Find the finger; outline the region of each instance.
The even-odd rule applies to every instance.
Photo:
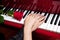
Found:
[[[43,21],[40,21],[38,25],[41,25],[44,21],[45,23],[45,20],[41,20]]]
[[[45,18],[43,15],[42,18],[41,16],[38,20],[38,22],[46,19]]]
[[[46,18],[42,16],[38,16],[35,20],[36,22],[34,23],[41,21],[45,19]]]
[[[34,14],[30,14],[24,18],[26,19],[27,20]]]
[[[32,16],[33,17],[37,16],[36,15],[35,12]]]
[[[34,14],[34,17],[35,21],[41,17],[40,14]]]
[[[37,14],[36,13],[35,18],[41,16],[40,14]]]
[[[29,14],[26,18],[31,16],[33,14]]]
[[[35,22],[37,23],[33,26],[32,31],[36,30],[45,20],[44,20],[40,22]]]

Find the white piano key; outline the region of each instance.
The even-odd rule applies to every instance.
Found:
[[[58,26],[56,30],[58,32],[60,32],[60,26]],[[58,25],[60,20],[60,15],[59,18],[57,25]]]
[[[43,23],[40,27],[39,25],[39,28],[46,29],[47,23]],[[46,16],[45,15],[45,20],[48,15],[48,12]]]
[[[23,14],[23,17],[27,11],[26,9]]]
[[[25,17],[24,19],[22,18],[20,22],[22,24],[24,24]],[[29,10],[25,10],[23,14],[24,17],[25,13]]]
[[[28,16],[28,15],[30,11],[29,10],[26,16]]]
[[[52,24],[54,25],[57,15],[58,16],[57,13]]]
[[[29,11],[24,19],[22,17],[22,21],[21,19],[20,23],[24,24],[24,21],[28,15],[30,11]],[[33,14],[34,12],[35,11],[30,12]]]
[[[44,16],[45,13],[40,14]]]
[[[52,30],[53,26],[52,28],[52,24],[50,27],[50,23],[53,16],[53,14],[50,14],[49,19],[48,17],[47,23],[48,27],[47,25],[46,28]]]
[[[40,14],[40,13],[41,12],[37,13]]]
[[[24,19],[25,20],[28,15],[30,11],[29,10]]]
[[[54,25],[50,24],[47,23],[47,27],[49,27],[45,29],[51,31],[52,31],[50,27]]]
[[[16,9],[17,12],[19,9]]]
[[[37,28],[46,29],[47,23],[44,23],[42,24]]]
[[[3,8],[3,9],[4,10],[6,7]]]
[[[36,12],[35,12],[36,14],[38,13]]]
[[[47,23],[49,23],[49,25],[53,16],[53,14],[50,14],[49,19],[48,17]]]
[[[60,33],[60,26],[58,26],[57,32]]]
[[[58,15],[56,13],[56,15],[53,22],[51,26],[51,29],[49,29],[53,31],[54,27],[55,27],[54,23],[56,19],[56,18]]]
[[[24,24],[24,19],[22,17],[21,21],[19,21],[11,17],[6,15],[1,15],[4,17],[4,21],[5,20],[17,23],[22,24]]]
[[[22,18],[23,19],[19,22],[22,24],[24,24],[24,21],[28,15],[30,11],[29,11],[24,19]],[[34,13],[34,11],[33,11],[30,13]],[[28,11],[26,9],[26,11],[24,13]]]
[[[57,32],[58,25],[54,25],[54,28],[51,30]]]
[[[47,30],[53,31],[52,30],[54,26],[54,25],[46,23],[49,24],[47,26]]]
[[[13,10],[13,8],[9,9],[12,10]]]
[[[20,22],[22,24],[24,24],[24,20],[26,20],[22,18]]]
[[[60,16],[59,16],[56,26],[54,26],[53,31],[57,31],[58,29],[58,25],[60,18]]]
[[[13,22],[19,23],[21,22],[9,16],[5,15],[0,15],[4,17],[4,21],[5,20]]]
[[[58,25],[58,24],[60,20],[60,15],[59,17],[56,25]]]
[[[50,27],[48,26],[52,27],[50,26],[55,26],[57,25],[48,24],[47,26],[47,23],[43,23],[43,24],[38,27],[38,28],[50,31],[56,32],[60,33],[60,28],[58,25],[57,27],[59,27],[59,29],[56,31],[54,31],[50,29],[42,28],[46,26]]]
[[[33,14],[34,12],[35,11],[30,12]]]
[[[28,11],[24,14],[23,18],[25,18],[29,12],[29,10],[26,10]]]
[[[47,18],[48,14],[47,12],[47,16],[46,14],[45,19]]]

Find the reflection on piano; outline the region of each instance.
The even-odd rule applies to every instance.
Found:
[[[4,17],[4,20],[9,21],[9,22],[13,22],[18,24],[24,24],[24,21],[27,15],[29,15],[30,13],[37,13],[38,14],[38,13],[45,16],[46,17],[45,22],[41,26],[39,26],[39,30],[41,31],[40,29],[44,30],[44,31],[42,31],[42,33],[45,32],[47,29],[48,33],[46,32],[45,34],[47,35],[47,34],[50,34],[50,36],[54,36],[60,38],[59,36],[60,36],[60,4],[59,5],[52,5],[53,4],[52,0],[46,1],[46,2],[43,0],[42,1],[41,0],[35,1],[35,0],[33,0],[29,2],[28,0],[25,1],[25,0],[19,0],[15,2],[15,1],[12,0],[10,1],[10,0],[5,0],[5,1],[3,0],[3,3],[1,3],[5,5],[5,7],[4,6],[2,10],[3,10],[4,14],[1,15]],[[23,18],[21,19],[21,21],[19,21],[13,18],[13,17],[7,15],[7,12],[10,11],[14,10],[14,11],[23,12]],[[40,1],[41,1],[42,4],[40,4]],[[50,33],[50,32],[53,32],[53,33]],[[45,5],[46,4],[46,6]],[[55,13],[53,14],[53,13]],[[39,32],[37,31],[39,33]],[[23,1],[24,1],[24,2]],[[26,3],[27,2],[27,3]],[[4,3],[5,3],[5,4]],[[26,4],[25,3],[26,3]],[[44,4],[45,3],[45,4]],[[56,34],[57,33],[57,34]]]

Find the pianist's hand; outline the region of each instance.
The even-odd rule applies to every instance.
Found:
[[[26,18],[24,24],[24,38],[22,39],[27,40],[32,40],[32,31],[36,30],[40,24],[41,25],[44,21],[44,16],[42,16],[39,14],[29,14]]]
[[[45,17],[39,14],[29,14],[26,18],[24,24],[24,29],[29,30],[32,32],[33,31],[37,29],[45,20],[44,17],[45,19]]]

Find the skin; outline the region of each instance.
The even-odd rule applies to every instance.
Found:
[[[32,32],[36,30],[45,20],[45,17],[39,14],[34,14],[36,13],[32,14],[33,13],[29,14],[26,18],[24,22],[24,40],[32,40]]]

